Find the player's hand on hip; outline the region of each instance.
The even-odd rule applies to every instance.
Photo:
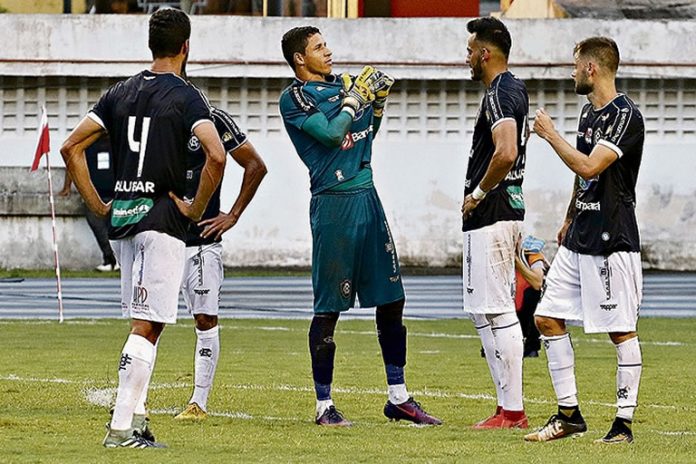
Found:
[[[471,194],[466,195],[461,209],[463,219],[465,220],[469,218],[474,209],[477,207],[481,200],[475,200]]]
[[[182,215],[194,222],[199,221],[204,211],[195,211],[192,204],[178,197],[177,195],[170,191],[169,196],[174,202],[177,208]]]
[[[547,112],[542,108],[536,109],[535,116],[534,125],[533,127],[536,134],[543,139],[546,140],[556,131],[553,121]]]
[[[108,216],[111,210],[112,201],[107,202],[109,203],[104,203],[101,199],[97,197],[97,199],[92,203],[87,205],[88,209],[89,209],[96,215],[100,217],[104,217]]]
[[[395,82],[395,79],[384,73],[377,71],[381,74],[374,83],[374,89],[375,99],[372,105],[374,110],[375,117],[382,117],[383,115],[384,108],[392,87]]]
[[[350,80],[352,82],[348,88],[342,103],[344,107],[352,109],[354,113],[358,112],[364,107],[372,103],[375,99],[374,88],[374,84],[379,76],[378,71],[374,68],[370,66],[365,66],[357,77],[353,80],[348,74],[343,74],[341,78],[345,89]]]
[[[560,229],[558,230],[557,235],[557,245],[560,246],[564,240],[570,225],[573,222],[570,220],[565,220]]]
[[[218,216],[199,222],[198,226],[204,228],[200,236],[204,238],[214,237],[215,240],[219,240],[225,232],[232,228],[238,222],[238,215],[221,213]]]

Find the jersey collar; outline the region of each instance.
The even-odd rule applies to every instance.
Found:
[[[324,82],[330,83],[334,83],[338,81],[338,76],[334,74],[327,75]],[[298,79],[300,78],[295,77],[294,82],[298,84],[303,86],[311,82],[315,82],[321,85],[321,81],[305,81]]]

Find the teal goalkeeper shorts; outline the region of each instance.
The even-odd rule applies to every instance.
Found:
[[[310,218],[313,241],[312,274],[315,313],[327,313],[345,311],[355,306],[356,294],[362,307],[374,307],[394,302],[405,298],[396,250],[380,200],[374,187],[351,192],[330,192],[313,196],[310,205]]]

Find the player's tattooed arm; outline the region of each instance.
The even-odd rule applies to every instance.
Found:
[[[89,117],[85,117],[72,131],[61,147],[60,151],[65,163],[67,172],[65,176],[70,176],[84,200],[87,207],[96,214],[100,216],[105,216],[109,213],[111,206],[111,202],[107,203],[103,202],[97,192],[91,180],[86,160],[85,150],[100,138],[105,131],[104,128]]]
[[[213,218],[202,221],[197,224],[204,229],[200,236],[204,238],[213,237],[218,241],[224,233],[235,225],[241,215],[253,198],[262,180],[267,173],[267,169],[262,159],[252,144],[248,141],[230,153],[232,157],[244,170],[242,182],[238,196],[228,214],[222,213]]]

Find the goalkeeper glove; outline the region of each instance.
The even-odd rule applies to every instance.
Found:
[[[378,71],[380,74],[379,78],[375,82],[374,88],[375,98],[373,105],[374,113],[375,117],[381,118],[382,117],[387,98],[395,81],[391,76]]]
[[[353,117],[364,107],[370,104],[375,100],[374,87],[374,83],[379,77],[379,72],[370,66],[365,66],[360,73],[354,80],[346,73],[341,76],[345,90],[347,89],[342,104],[343,108],[349,111]]]

